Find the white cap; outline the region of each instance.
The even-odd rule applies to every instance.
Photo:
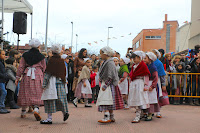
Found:
[[[161,57],[161,56],[160,52],[156,49],[153,50],[157,53],[158,57],[159,60]]]
[[[145,53],[142,51],[134,51],[136,52],[132,52],[141,58],[141,60],[145,57]]]
[[[62,60],[63,59],[65,59],[69,56],[65,54],[61,55]]]
[[[61,46],[59,45],[52,45],[51,49],[53,53],[55,53],[60,54],[62,50]]]
[[[114,50],[107,46],[105,48],[104,46],[101,50],[103,53],[110,57],[114,55]]]
[[[157,57],[153,52],[149,52],[145,54],[153,61],[156,61],[157,59]]]
[[[119,61],[119,58],[115,57],[113,57],[113,60],[116,59]]]
[[[84,60],[85,64],[89,59],[90,61],[90,58],[84,58]]]
[[[35,38],[34,37],[31,41],[30,39],[29,46],[36,48],[40,46],[41,44],[39,40]]]
[[[128,64],[130,61],[130,59],[125,57],[120,58],[126,63],[124,64]]]

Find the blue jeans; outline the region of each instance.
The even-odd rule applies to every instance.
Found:
[[[0,92],[1,90],[0,97],[0,108],[4,108],[5,106],[5,102],[4,104],[7,93],[7,91],[5,87],[5,83],[0,83]]]

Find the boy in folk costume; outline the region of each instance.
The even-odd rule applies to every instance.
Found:
[[[66,69],[64,61],[60,56],[61,48],[59,45],[53,45],[51,49],[52,49],[53,55],[48,62],[47,68],[45,74],[43,85],[43,88],[44,90],[41,98],[44,102],[45,114],[46,112],[48,116],[49,117],[45,120],[40,121],[41,124],[52,124],[52,113],[56,113],[58,111],[62,111],[63,115],[63,121],[65,121],[67,120],[69,116],[68,109],[67,97],[66,92],[66,87],[65,89],[66,83]]]
[[[105,47],[100,50],[101,57],[104,61],[101,66],[99,70],[99,77],[101,84],[101,88],[98,97],[97,101],[98,111],[100,112],[104,112],[104,119],[97,121],[101,123],[106,123],[115,122],[113,111],[114,110],[123,109],[124,107],[123,101],[118,85],[119,80],[118,78],[118,74],[116,70],[115,65],[112,58],[111,57],[113,56],[114,52],[110,47]]]
[[[128,78],[129,72],[127,64],[130,62],[130,59],[129,59],[125,57],[124,57],[120,59],[120,67],[119,72],[118,74],[120,79],[119,82],[119,88],[121,92],[124,102],[126,105],[125,109],[128,109],[128,105],[127,101],[128,95]]]
[[[91,66],[92,62],[93,61],[89,58],[84,58],[85,65],[82,69],[81,73],[78,79],[78,83],[77,88],[75,92],[75,97],[76,97],[73,101],[74,106],[77,107],[78,100],[81,98],[84,98],[85,103],[85,107],[92,107],[92,106],[88,104],[88,99],[91,98],[92,98],[92,93],[91,86],[89,81],[90,77],[90,72],[89,67]]]
[[[155,49],[151,51],[157,56],[157,58],[154,62],[155,65],[158,71],[158,82],[157,87],[158,95],[158,99],[163,96],[162,94],[162,90],[163,92],[166,91],[166,84],[165,77],[166,75],[163,64],[159,59],[161,58],[161,56],[160,52],[156,49]],[[162,118],[161,114],[159,113],[161,112],[157,112],[156,117],[158,118]]]
[[[151,75],[149,79],[148,91],[149,99],[150,108],[148,108],[148,115],[146,119],[144,120],[147,121],[151,121],[152,119],[152,114],[156,112],[160,112],[160,108],[158,102],[157,95],[157,91],[156,89],[158,81],[158,74],[156,66],[155,67],[154,62],[157,58],[155,54],[151,52],[147,52],[149,53],[146,53],[146,55],[144,59],[144,61],[147,65]]]
[[[134,107],[136,110],[136,116],[132,121],[132,123],[139,123],[141,118],[142,110],[144,110],[150,107],[149,104],[149,99],[147,89],[148,91],[149,78],[150,74],[149,70],[147,66],[143,61],[144,56],[145,58],[145,53],[142,51],[135,51],[132,55],[132,57],[134,61],[134,63],[132,67],[131,71],[129,75],[131,80],[129,91],[128,103],[130,107]]]

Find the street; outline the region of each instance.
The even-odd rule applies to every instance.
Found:
[[[103,117],[103,113],[97,112],[97,108],[93,103],[93,108],[84,108],[84,104],[78,104],[78,108],[75,108],[70,102],[69,107],[69,111],[70,115],[69,119],[65,122],[63,122],[62,112],[58,112],[55,114],[53,114],[53,125],[42,125],[37,121],[35,119],[32,113],[27,113],[27,117],[23,119],[20,116],[20,110],[11,110],[11,114],[0,115],[0,133],[45,133],[49,132],[56,133],[97,133],[95,132],[102,133],[108,132],[111,133],[170,133],[200,133],[200,128],[199,124],[200,122],[200,107],[196,106],[179,105],[177,106],[173,105],[169,105],[162,108],[161,111],[163,118],[159,119],[154,117],[153,121],[149,122],[143,121],[137,124],[132,124],[131,121],[135,116],[134,109],[128,110],[120,110],[114,112],[116,120],[116,123],[104,124],[99,124],[97,121]],[[40,113],[43,119],[46,119],[47,116],[44,112],[44,108],[42,106],[40,109]]]

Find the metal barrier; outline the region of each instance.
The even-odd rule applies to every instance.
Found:
[[[200,98],[200,73],[168,73],[168,83],[169,83],[167,88],[169,98],[170,97],[180,97],[185,98],[183,97],[188,98],[186,97],[191,98]],[[178,81],[174,81],[178,79],[176,78],[179,77],[181,81],[182,81],[181,83],[179,83],[179,87],[177,82],[177,88],[173,88],[174,86],[176,87],[174,84]],[[179,89],[179,90],[179,94],[174,94],[172,93],[176,93],[177,90],[175,89]],[[185,87],[185,90],[183,90],[184,88],[183,86],[182,88],[182,83],[183,82],[185,83],[183,83]],[[195,84],[195,88],[193,87]],[[195,94],[193,93],[196,92]],[[185,81],[184,80],[185,78]]]

